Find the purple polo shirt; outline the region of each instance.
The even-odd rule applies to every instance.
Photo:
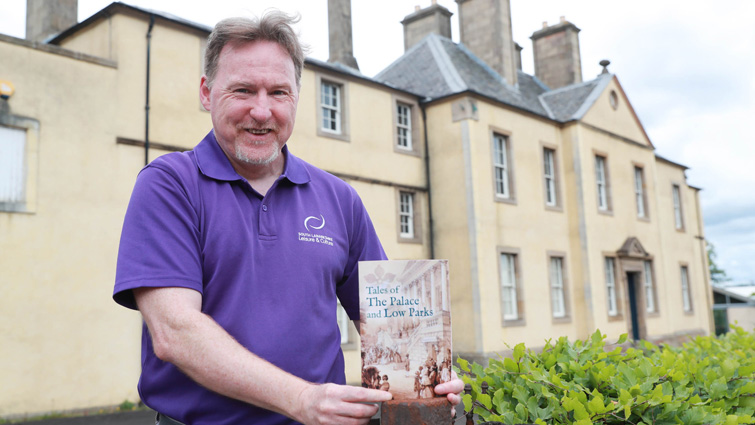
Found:
[[[386,258],[368,215],[355,190],[345,182],[291,155],[284,146],[285,169],[264,198],[237,174],[210,132],[191,152],[162,155],[140,172],[127,210],[119,248],[114,298],[117,303],[136,309],[132,289],[143,287],[183,287],[202,293],[202,309],[250,351],[289,372],[311,382],[345,383],[344,365],[336,314],[337,296],[352,319],[359,319],[357,261]],[[145,325],[142,338],[142,372],[139,384],[140,397],[149,407],[188,425],[275,424],[295,423],[284,416],[219,395],[196,384],[173,365],[157,359]]]

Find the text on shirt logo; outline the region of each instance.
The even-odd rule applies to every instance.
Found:
[[[320,217],[312,216],[305,217],[304,226],[307,232],[298,232],[298,241],[310,242],[333,246],[333,241],[332,237],[319,234],[315,234],[309,233],[310,229],[317,230],[323,229],[325,225],[325,220],[321,214]],[[319,226],[315,225],[320,221],[322,222]],[[314,220],[310,228],[310,221]]]

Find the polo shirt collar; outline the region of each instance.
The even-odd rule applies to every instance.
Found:
[[[245,180],[235,170],[215,138],[214,131],[210,131],[205,137],[194,149],[197,161],[198,167],[201,173],[216,180],[230,181]],[[311,178],[304,162],[293,155],[289,153],[287,145],[283,146],[282,153],[286,158],[284,169],[281,177],[285,178],[295,184],[304,184],[309,182]]]

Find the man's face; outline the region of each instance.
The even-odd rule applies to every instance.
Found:
[[[279,44],[268,41],[257,41],[245,43],[230,43],[221,50],[215,77],[210,88],[206,75],[201,78],[200,96],[203,106],[210,111],[215,135],[219,144],[237,171],[244,175],[243,170],[256,170],[258,166],[271,164],[278,159],[283,146],[291,135],[294,125],[299,93],[296,82],[293,62],[288,54]]]

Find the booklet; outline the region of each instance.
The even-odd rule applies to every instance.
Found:
[[[359,263],[361,355],[362,359],[362,386],[391,392],[395,400],[430,398],[435,397],[434,386],[451,380],[452,352],[450,310],[450,293],[447,260],[388,260],[384,261],[364,261]]]

